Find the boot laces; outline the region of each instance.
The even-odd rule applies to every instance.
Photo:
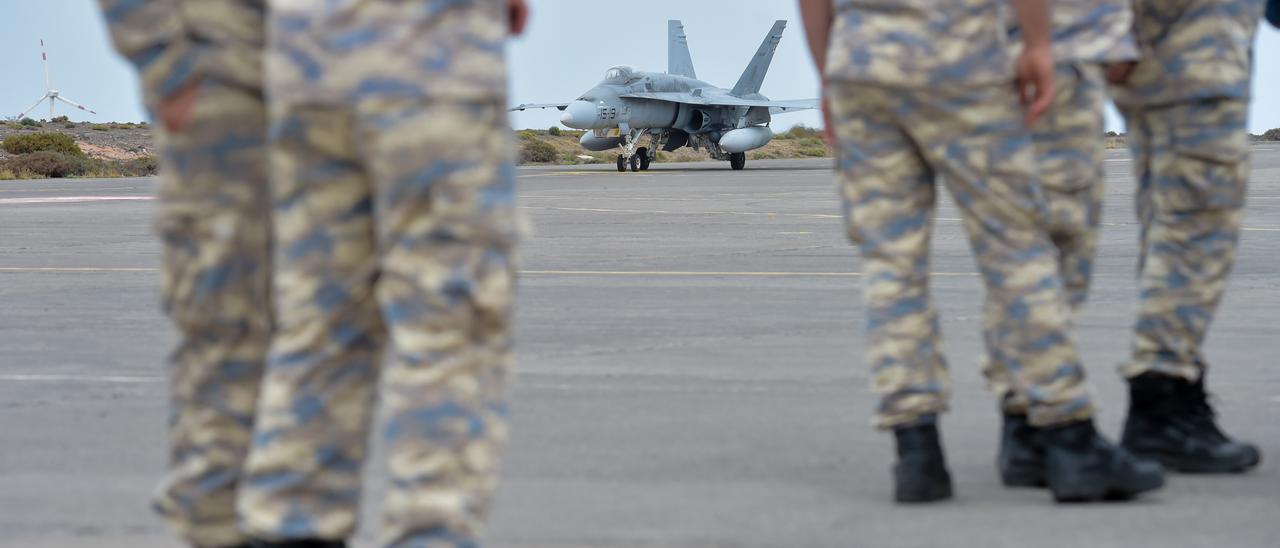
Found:
[[[1220,442],[1225,442],[1229,439],[1219,428],[1216,422],[1216,413],[1211,402],[1217,399],[1206,391],[1202,380],[1188,386],[1179,400],[1186,406],[1184,415],[1195,430],[1211,437]]]

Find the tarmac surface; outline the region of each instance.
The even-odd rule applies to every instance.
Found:
[[[1210,386],[1229,432],[1262,445],[1265,462],[1249,475],[1218,477],[1172,476],[1165,490],[1131,504],[1057,505],[1042,491],[1003,489],[994,472],[997,412],[977,369],[980,286],[954,209],[946,200],[937,215],[933,291],[941,309],[955,385],[953,410],[942,422],[958,499],[925,508],[890,503],[891,439],[867,423],[874,401],[860,354],[862,325],[858,258],[844,238],[830,160],[753,162],[741,173],[722,163],[657,165],[649,172],[619,174],[610,166],[521,169],[522,206],[535,227],[523,250],[513,433],[488,546],[519,548],[671,548],[1014,546],[1280,547],[1280,152],[1280,147],[1256,147],[1250,199],[1239,262],[1208,345]],[[164,358],[174,338],[157,308],[158,246],[151,230],[155,179],[0,181],[0,546],[178,546],[146,506],[164,463]],[[1108,156],[1108,204],[1093,298],[1079,324],[1078,336],[1101,406],[1100,427],[1116,437],[1127,400],[1114,366],[1126,357],[1136,296],[1134,277],[1136,242],[1129,161],[1123,152]],[[369,514],[358,545],[368,545],[381,489],[377,451],[368,468]]]

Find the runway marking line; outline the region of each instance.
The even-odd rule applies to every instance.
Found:
[[[518,273],[525,276],[638,277],[745,277],[769,278],[790,277],[853,278],[865,276],[863,272],[815,272],[793,271],[662,271],[558,270],[523,270]],[[159,272],[159,268],[67,267],[0,267],[0,273],[82,273],[105,272]],[[933,272],[932,276],[947,277],[977,277],[979,273],[951,272]]]
[[[118,384],[146,384],[164,382],[162,376],[136,376],[114,375],[101,376],[87,375],[63,375],[41,374],[0,374],[0,382],[96,382]]]
[[[37,189],[0,189],[0,193],[37,192],[58,192],[81,191],[86,190],[82,188],[39,188]],[[125,187],[108,187],[93,189],[97,191],[118,190],[138,190],[139,188],[135,186],[129,186]]]
[[[150,201],[156,198],[152,196],[72,196],[68,197],[41,197],[19,198],[0,198],[0,205],[52,204],[63,203],[77,203],[107,201]]]

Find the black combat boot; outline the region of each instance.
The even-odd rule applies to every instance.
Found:
[[[1009,487],[1043,487],[1047,485],[1045,477],[1045,456],[1036,439],[1036,429],[1030,425],[1026,414],[1014,414],[1006,412],[1003,415],[1003,427],[997,461],[997,465],[1003,484]]]
[[[1232,440],[1218,428],[1213,410],[1204,387],[1203,376],[1199,382],[1193,383],[1177,377],[1149,372],[1129,380],[1130,404],[1121,444],[1136,455],[1159,461],[1172,470],[1187,473],[1240,473],[1258,465],[1261,459],[1257,446]]]
[[[274,541],[255,540],[250,544],[251,548],[346,548],[346,541],[336,540],[308,539],[298,539],[296,540]]]
[[[895,498],[898,502],[911,503],[931,502],[952,498],[952,486],[937,428],[934,423],[895,429],[898,462],[894,466],[895,488]]]
[[[1083,502],[1107,499],[1116,500],[1129,499],[1138,494],[1159,488],[1164,484],[1163,470],[1158,463],[1138,459],[1125,450],[1110,443],[1097,432],[1091,419],[1063,425],[1038,429],[1037,436],[1046,458],[1045,478],[1055,500],[1062,502]]]

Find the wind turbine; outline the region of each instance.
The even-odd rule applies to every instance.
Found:
[[[49,106],[50,119],[54,118],[54,106],[57,101],[61,101],[76,108],[94,114],[98,113],[86,107],[68,99],[60,95],[60,92],[52,88],[50,79],[46,52],[43,40],[40,40],[43,67],[46,84],[46,94],[35,102],[32,106],[27,109],[16,118],[21,121],[29,113],[39,106],[41,102],[48,100]]]

